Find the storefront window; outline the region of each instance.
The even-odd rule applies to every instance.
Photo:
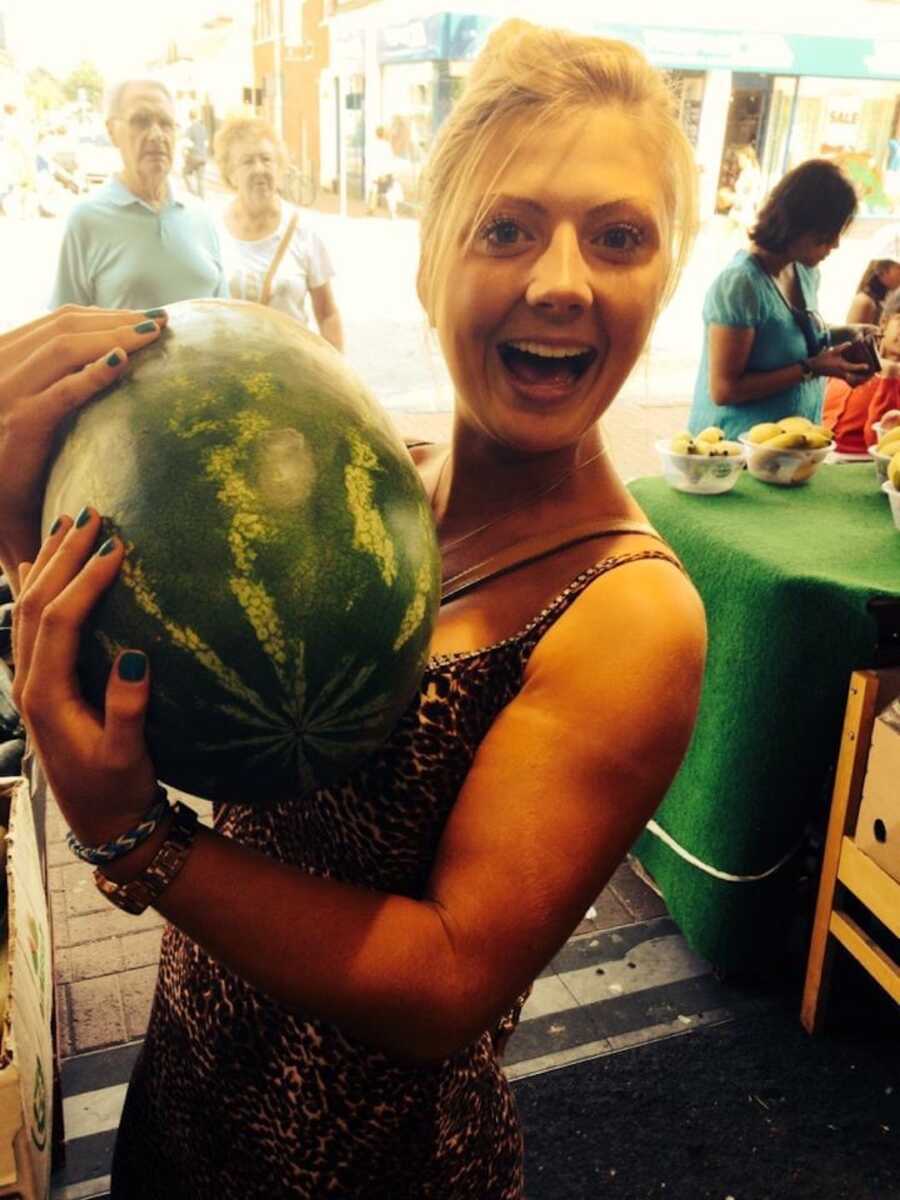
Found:
[[[808,77],[799,80],[794,117],[784,169],[789,169],[812,157],[824,157],[839,163],[853,181],[860,200],[860,215],[883,216],[900,211],[900,205],[897,104],[898,86],[896,82],[859,80],[842,80]]]
[[[701,71],[671,70],[666,73],[667,80],[675,99],[679,120],[692,145],[696,147],[705,85],[705,73]]]

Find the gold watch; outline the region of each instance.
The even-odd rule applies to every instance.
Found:
[[[124,884],[117,884],[106,877],[98,867],[94,873],[94,881],[101,893],[116,906],[133,915],[139,915],[156,902],[180,871],[196,838],[198,816],[195,810],[179,802],[173,807],[173,819],[165,839],[144,871],[136,878]]]

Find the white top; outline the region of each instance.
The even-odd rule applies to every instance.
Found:
[[[334,271],[329,255],[319,235],[306,226],[302,215],[276,273],[272,287],[270,306],[289,314],[308,326],[306,301],[309,289],[320,287],[333,277]],[[276,232],[261,239],[250,241],[240,240],[232,236],[222,220],[220,227],[220,238],[225,274],[231,297],[259,302],[266,274],[294,210],[283,203],[281,219]]]

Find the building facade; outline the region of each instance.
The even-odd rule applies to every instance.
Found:
[[[853,179],[860,196],[862,216],[883,217],[900,212],[900,8],[883,0],[848,0],[841,25],[828,28],[820,5],[798,0],[790,6],[759,0],[752,13],[741,12],[742,29],[711,25],[708,6],[689,0],[678,6],[676,24],[671,6],[637,0],[632,23],[623,24],[562,0],[554,9],[554,19],[563,26],[629,41],[668,74],[686,133],[694,146],[700,171],[702,213],[707,216],[723,208],[738,168],[738,151],[750,148],[758,161],[763,194],[789,168],[812,156],[827,156],[841,163]],[[350,187],[362,191],[367,148],[379,123],[388,128],[405,192],[414,199],[425,156],[490,30],[513,11],[527,17],[529,0],[512,5],[506,0],[486,0],[477,9],[395,0],[328,0],[325,15],[331,30],[331,58],[320,93],[320,119],[329,154],[322,157],[325,176],[338,176],[342,151]],[[534,8],[535,19],[546,21],[546,5]]]
[[[321,171],[320,81],[329,63],[329,30],[323,19],[323,0],[255,0],[253,43],[254,106],[257,112],[271,122],[284,139],[291,160],[304,177],[318,181]]]

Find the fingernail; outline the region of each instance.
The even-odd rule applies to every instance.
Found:
[[[145,311],[145,316],[152,318],[157,318],[166,316],[166,310],[163,308],[156,308]]]
[[[158,327],[155,321],[149,320],[136,325],[133,330],[140,334],[145,334],[157,331]]]
[[[114,352],[107,357],[106,362],[108,366],[115,367],[119,365],[121,360],[120,356]]]
[[[115,548],[118,540],[114,537],[109,537],[101,546],[97,552],[97,556],[105,556],[112,552]]]
[[[49,531],[49,535],[54,535],[60,528],[62,524],[62,516],[58,516],[55,520],[51,526]]]
[[[90,509],[85,505],[79,513],[74,524],[76,528],[81,528],[90,520],[91,514]]]
[[[146,671],[146,657],[142,652],[132,651],[126,651],[121,655],[118,665],[118,672],[120,679],[129,682],[139,682],[144,678]]]

